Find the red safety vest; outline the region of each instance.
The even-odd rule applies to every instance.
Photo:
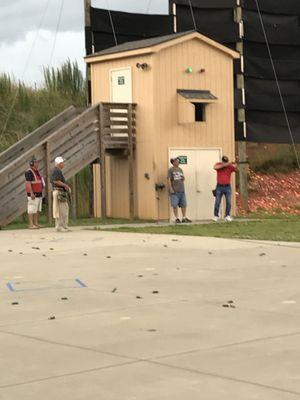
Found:
[[[43,192],[44,185],[44,181],[42,177],[38,172],[38,174],[31,168],[30,168],[27,170],[32,172],[34,177],[34,181],[26,181],[25,190],[26,188],[26,193],[29,194],[30,194],[32,189],[33,193],[39,193]]]

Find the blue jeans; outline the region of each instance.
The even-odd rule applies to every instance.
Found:
[[[175,192],[170,195],[171,201],[171,206],[174,208],[180,207],[181,208],[185,208],[187,207],[187,203],[185,193],[183,192]]]
[[[231,208],[231,194],[232,192],[231,185],[220,185],[218,184],[216,188],[216,194],[214,211],[214,215],[215,217],[219,217],[219,211],[221,202],[223,195],[225,195],[226,201],[226,216],[230,216]]]

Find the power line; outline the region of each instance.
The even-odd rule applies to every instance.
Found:
[[[300,161],[295,142],[289,120],[286,108],[281,89],[277,73],[272,55],[272,54],[270,46],[265,28],[262,16],[260,7],[259,2],[258,0],[255,0],[258,12],[259,17],[261,24],[268,51],[271,64],[275,78],[277,87],[279,93],[280,99],[284,113],[288,129],[295,154],[296,159],[298,166],[299,170],[300,168]]]
[[[51,0],[46,0],[44,10],[43,10],[39,25],[35,36],[33,41],[29,52],[27,58],[21,77],[20,81],[22,82],[23,80],[29,64],[29,62],[31,59],[33,51],[39,35],[42,26],[47,12],[50,1]],[[19,90],[19,86],[18,86],[10,108],[9,109],[5,122],[1,131],[0,137],[0,141],[5,133],[9,121],[16,102],[18,96]]]
[[[110,8],[109,0],[105,0],[107,1],[108,12],[109,16],[112,29],[115,42],[116,47],[118,44],[116,33],[113,20]]]
[[[192,0],[189,0],[189,2],[191,13],[194,26],[194,30],[197,31],[197,26],[194,13],[193,7],[191,1]]]
[[[152,0],[148,0],[148,3],[146,9],[146,14],[148,14],[150,10],[150,8],[152,4]]]
[[[49,66],[51,66],[53,59],[54,53],[56,46],[57,38],[60,25],[61,21],[62,14],[64,5],[64,0],[61,0],[61,5],[60,7],[58,19],[55,32],[54,40],[52,48],[49,62]]]

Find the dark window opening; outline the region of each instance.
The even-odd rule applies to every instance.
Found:
[[[201,103],[193,103],[193,104],[195,107],[195,121],[198,122],[205,121],[205,104]]]

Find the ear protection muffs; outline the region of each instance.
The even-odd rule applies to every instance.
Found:
[[[32,159],[29,163],[30,166],[33,167],[35,162],[38,161],[34,158],[32,158]]]

